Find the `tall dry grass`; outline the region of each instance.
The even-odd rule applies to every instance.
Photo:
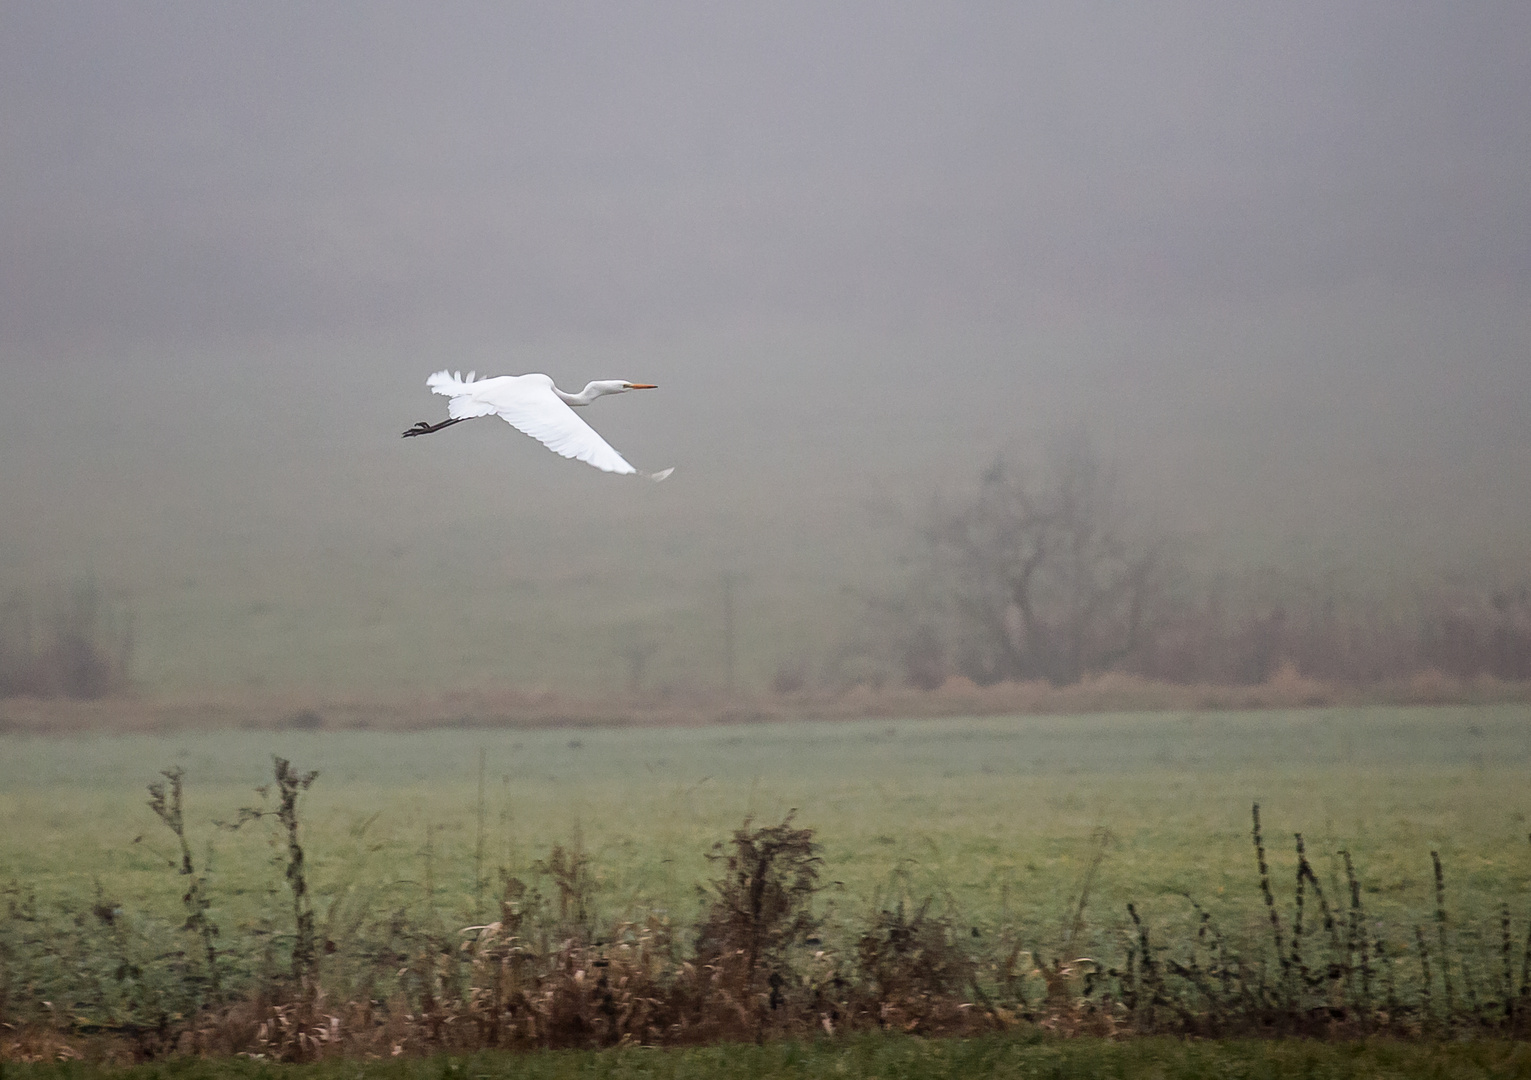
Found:
[[[140,1061],[179,1055],[248,1055],[283,1061],[410,1055],[479,1049],[680,1045],[886,1029],[941,1036],[1020,1027],[1066,1034],[1428,1039],[1472,1035],[1531,1036],[1531,915],[1522,896],[1505,898],[1491,927],[1464,926],[1453,913],[1450,869],[1431,851],[1435,908],[1418,922],[1383,926],[1366,907],[1362,874],[1344,851],[1345,883],[1325,886],[1299,833],[1289,901],[1272,875],[1259,805],[1253,808],[1251,843],[1260,908],[1232,932],[1188,895],[1193,930],[1162,940],[1165,914],[1134,903],[1104,917],[1117,933],[1100,955],[1076,955],[1096,874],[1108,866],[1109,836],[1104,833],[1075,890],[1063,931],[1009,922],[988,935],[959,923],[950,905],[893,888],[833,940],[824,939],[821,902],[825,871],[816,834],[791,819],[760,828],[747,821],[716,846],[698,917],[686,926],[657,911],[608,922],[597,920],[597,877],[579,847],[553,849],[527,881],[503,872],[496,919],[460,928],[388,903],[333,904],[321,919],[312,903],[301,813],[303,795],[318,778],[277,757],[267,805],[243,809],[234,825],[271,829],[290,895],[248,932],[262,939],[257,966],[236,969],[186,842],[179,771],[150,786],[150,806],[177,840],[185,919],[164,933],[99,890],[89,913],[69,923],[52,922],[20,883],[5,888],[0,953],[0,1059],[31,1060],[67,1054]]]

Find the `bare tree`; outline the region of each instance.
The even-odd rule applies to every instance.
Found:
[[[1074,683],[1087,673],[1120,667],[1142,649],[1159,615],[1165,590],[1169,541],[1136,525],[1112,471],[1083,433],[1073,433],[1058,443],[1038,483],[1002,459],[985,471],[973,500],[958,508],[936,511],[927,535],[936,587],[922,586],[923,594],[936,598],[939,614],[927,614],[911,632],[908,654],[921,660],[919,672],[906,663],[910,680],[929,685],[936,622],[943,624],[957,670],[979,682],[1042,678],[1057,684]]]
[[[1425,670],[1460,680],[1486,675],[1505,680],[1531,679],[1531,589],[1523,578],[1496,582],[1448,580],[1429,587],[1402,579],[1382,584],[1339,567],[1251,567],[1231,573],[1194,574],[1185,544],[1138,513],[1112,468],[1081,431],[1060,438],[1039,468],[1029,471],[1000,457],[963,498],[935,498],[919,526],[900,522],[900,535],[917,540],[918,550],[906,553],[906,587],[894,595],[870,598],[858,656],[878,658],[881,673],[897,672],[907,684],[931,690],[956,673],[982,684],[1040,679],[1065,686],[1093,673],[1123,670],[1174,683],[1259,684],[1289,670],[1310,679],[1361,684],[1401,679]]]

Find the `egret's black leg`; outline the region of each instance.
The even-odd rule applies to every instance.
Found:
[[[436,432],[457,423],[461,422],[467,417],[457,417],[433,425],[423,421],[419,422],[410,429],[403,432],[403,437],[411,437]]]

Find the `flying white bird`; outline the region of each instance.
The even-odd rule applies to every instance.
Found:
[[[670,467],[655,473],[640,473],[570,408],[586,406],[599,397],[658,386],[616,380],[590,381],[578,395],[559,390],[549,376],[540,373],[478,379],[471,370],[466,378],[445,370],[432,374],[426,381],[431,390],[449,398],[449,419],[433,425],[422,421],[403,433],[406,438],[435,432],[467,419],[494,414],[562,456],[583,461],[602,470],[619,474],[638,474],[659,482],[674,472]]]

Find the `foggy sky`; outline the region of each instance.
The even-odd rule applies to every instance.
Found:
[[[362,560],[394,544],[416,550],[452,527],[481,538],[466,551],[584,552],[591,566],[610,566],[639,544],[711,567],[782,560],[839,565],[868,503],[965,483],[983,461],[1081,423],[1129,469],[1143,494],[1190,532],[1259,547],[1386,544],[1440,558],[1513,560],[1531,534],[1531,9],[1520,3],[400,4],[9,3],[0,8],[0,568],[9,582],[93,572],[145,591],[191,562],[266,582],[252,549],[301,564],[326,544]],[[662,391],[599,404],[589,419],[641,468],[679,467],[663,488],[637,488],[559,460],[485,423],[403,443],[399,430],[443,412],[422,381],[438,366],[659,382]]]
[[[1358,281],[1440,289],[1522,285],[1531,266],[1531,214],[1523,185],[1528,162],[1531,18],[1519,4],[1470,5],[777,5],[741,10],[713,5],[263,5],[9,4],[1,55],[5,118],[4,315],[7,342],[182,337],[214,342],[242,334],[444,332],[535,337],[680,328],[723,320],[852,322],[878,328],[1013,321],[1018,300],[1154,306],[1327,290]]]

